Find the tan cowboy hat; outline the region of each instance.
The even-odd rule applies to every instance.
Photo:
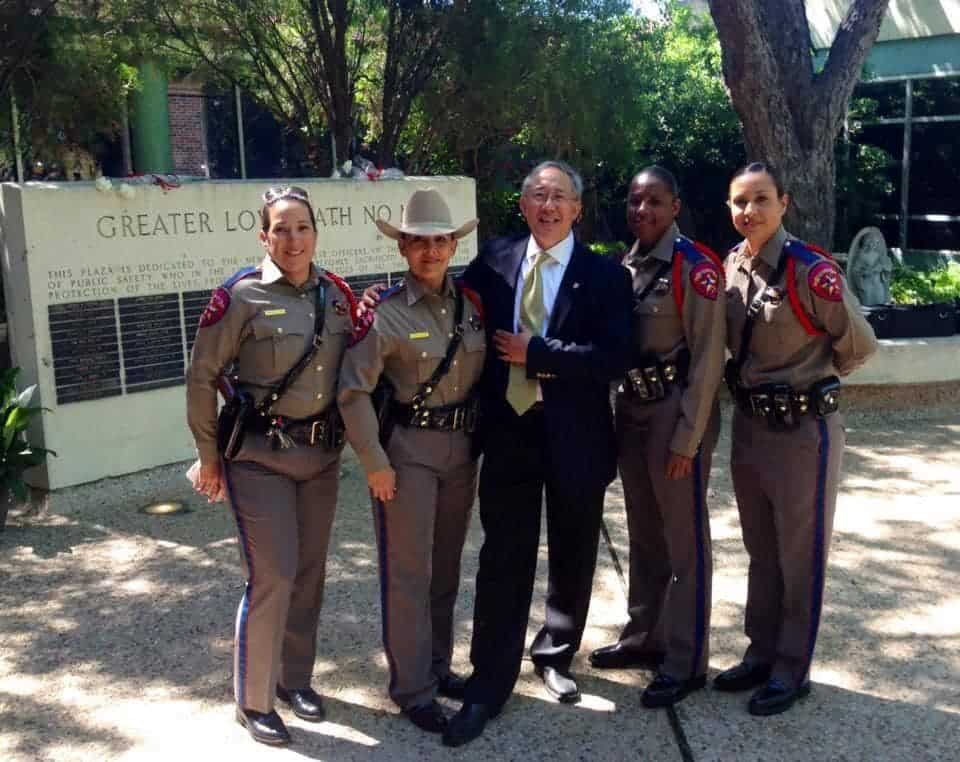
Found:
[[[430,188],[415,191],[405,205],[399,227],[392,225],[388,222],[380,219],[376,219],[376,225],[383,234],[398,241],[402,235],[438,235],[451,234],[456,239],[462,238],[474,230],[478,224],[478,219],[472,219],[458,227],[453,224],[449,207],[436,189]]]

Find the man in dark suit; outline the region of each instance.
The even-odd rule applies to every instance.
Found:
[[[568,704],[579,700],[579,689],[569,670],[585,626],[596,560],[605,488],[615,478],[615,441],[609,399],[609,382],[623,373],[629,364],[632,294],[627,270],[592,253],[573,238],[572,227],[581,212],[582,180],[572,168],[561,162],[543,162],[523,182],[520,206],[531,235],[490,241],[466,270],[463,278],[482,298],[490,347],[480,385],[481,415],[479,443],[484,453],[479,489],[481,521],[486,534],[479,558],[471,658],[475,670],[467,683],[464,707],[450,720],[442,741],[457,747],[477,737],[509,697],[520,671],[536,569],[544,492],[546,496],[549,563],[546,621],[530,648],[536,671],[553,697]]]

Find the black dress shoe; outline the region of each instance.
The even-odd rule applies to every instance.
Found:
[[[733,692],[746,690],[764,684],[770,677],[772,670],[769,664],[741,662],[735,666],[719,673],[713,680],[713,685],[715,689],[726,692]]]
[[[748,705],[748,710],[751,715],[762,716],[768,716],[778,714],[787,711],[799,699],[806,697],[810,692],[810,685],[808,681],[799,686],[789,686],[777,678],[771,678],[765,685],[753,694]]]
[[[236,712],[236,720],[247,729],[253,739],[261,743],[273,746],[285,746],[290,744],[292,738],[282,720],[276,712],[262,713],[237,707]]]
[[[621,641],[613,644],[596,649],[590,655],[590,663],[594,668],[603,669],[640,668],[654,669],[663,662],[664,653],[644,650],[624,645]]]
[[[543,666],[537,665],[535,669],[536,674],[542,679],[548,692],[561,703],[575,703],[580,701],[580,691],[574,678],[566,671],[547,665]]]
[[[498,714],[485,704],[466,703],[449,721],[443,733],[442,740],[443,745],[450,747],[459,747],[475,739],[481,735],[487,722]]]
[[[416,727],[426,732],[433,733],[442,733],[448,725],[448,719],[441,706],[435,701],[431,701],[430,703],[407,708],[403,710],[403,714],[405,714]]]
[[[463,700],[465,695],[467,679],[451,672],[443,677],[438,679],[437,691],[439,695],[457,700]]]
[[[276,689],[277,699],[289,705],[296,716],[309,722],[320,722],[324,720],[325,714],[321,696],[311,688],[297,689],[285,689],[278,685]]]
[[[650,685],[642,692],[642,705],[648,708],[654,708],[672,706],[692,692],[703,688],[706,683],[706,676],[702,675],[685,680],[679,680],[669,675],[661,673],[656,675]]]

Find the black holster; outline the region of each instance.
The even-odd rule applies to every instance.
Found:
[[[251,420],[255,414],[255,403],[253,397],[247,392],[238,392],[223,405],[218,416],[217,425],[217,447],[222,458],[227,461],[233,460],[241,449],[246,432]]]
[[[378,419],[379,439],[382,447],[386,448],[392,433],[395,422],[395,417],[392,413],[392,409],[395,395],[395,387],[382,375],[371,395],[371,401]]]

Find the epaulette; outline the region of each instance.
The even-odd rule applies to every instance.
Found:
[[[357,305],[357,300],[350,286],[343,278],[328,270],[324,269],[323,273],[342,293],[346,299],[349,314],[351,322],[355,329],[358,322]],[[334,307],[338,314],[342,314],[341,309],[341,303],[335,299]]]
[[[260,268],[256,266],[248,266],[238,271],[231,276],[220,286],[213,290],[210,300],[200,317],[199,322],[199,328],[207,327],[216,324],[226,312],[231,302],[231,296],[230,289],[239,282],[247,278],[260,274]]]
[[[807,274],[808,285],[811,291],[822,299],[835,302],[842,301],[842,282],[839,270],[832,256],[821,248],[792,238],[784,244],[784,253],[788,258],[785,275],[788,298],[792,310],[807,334],[813,336],[819,336],[825,333],[822,329],[817,328],[812,319],[805,310],[799,297],[797,286],[796,265],[797,260],[809,268]]]
[[[222,287],[228,289],[240,281],[260,272],[260,266],[247,266],[238,271],[228,278],[222,285]]]
[[[716,300],[723,285],[723,268],[719,256],[705,245],[692,241],[684,236],[680,236],[675,239],[674,254],[672,266],[673,293],[678,312],[682,319],[684,297],[683,264],[685,259],[691,266],[689,277],[692,286],[699,295],[712,301]]]
[[[457,278],[455,282],[462,292],[471,302],[476,310],[477,314],[481,321],[484,319],[484,312],[482,300],[478,292],[469,287],[462,278]]]
[[[367,335],[373,324],[375,319],[376,307],[372,308],[368,306],[362,315],[357,316],[355,323],[353,336],[348,346],[352,346],[360,342]],[[404,284],[402,280],[397,282],[379,294],[379,304],[404,289]]]

